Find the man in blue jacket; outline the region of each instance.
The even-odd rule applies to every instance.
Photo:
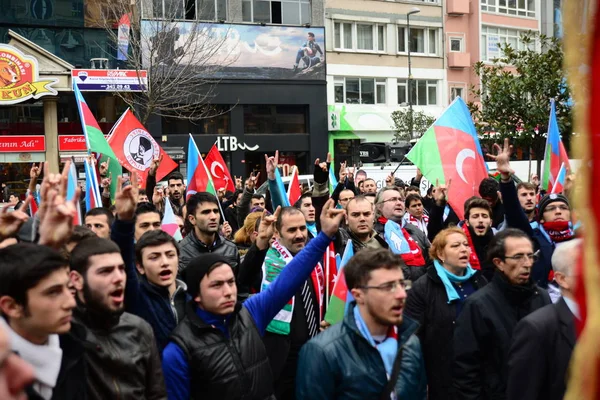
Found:
[[[404,400],[425,400],[427,393],[427,384],[423,357],[419,340],[415,333],[418,327],[417,323],[403,316],[405,302],[411,283],[403,278],[403,260],[386,249],[364,249],[357,253],[343,269],[348,289],[356,299],[350,305],[343,321],[331,327],[304,345],[301,351],[296,382],[296,399],[301,400],[367,400],[385,398],[396,398]]]
[[[321,233],[294,257],[267,289],[252,297],[242,304],[236,303],[237,291],[233,270],[226,257],[216,254],[206,254],[191,260],[183,275],[192,299],[186,306],[186,317],[173,332],[170,342],[163,352],[163,367],[170,400],[203,398],[224,400],[245,398],[252,399],[273,399],[273,379],[267,353],[261,339],[269,323],[293,296],[310,275],[337,231],[345,211],[335,209],[333,201],[329,199],[321,214]],[[272,224],[279,217],[281,208],[274,215],[262,218]]]

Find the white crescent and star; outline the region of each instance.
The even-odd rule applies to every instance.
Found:
[[[468,148],[461,150],[457,155],[455,163],[456,169],[459,176],[465,183],[468,183],[466,178],[465,177],[463,169],[463,165],[465,161],[467,158],[471,158],[475,160],[475,152],[471,149]]]
[[[212,162],[210,169],[211,175],[216,178],[224,180],[227,187],[229,179],[226,175],[221,176],[217,175],[216,171],[217,167],[222,171],[220,172],[224,172],[224,168],[223,167],[219,162],[215,161]]]

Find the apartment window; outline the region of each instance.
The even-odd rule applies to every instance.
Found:
[[[429,55],[438,55],[439,28],[410,28],[410,39],[409,41],[408,29],[403,26],[398,26],[398,53],[406,53],[408,48],[412,54]]]
[[[360,78],[340,77],[334,79],[334,95],[336,103],[355,104],[384,104],[386,100],[386,80],[382,78]]]
[[[172,19],[198,20],[204,20],[211,21],[227,19],[227,0],[143,0],[142,7],[142,12],[145,18],[174,20]]]
[[[481,57],[482,61],[490,61],[501,56],[499,45],[508,44],[515,50],[524,50],[529,46],[530,49],[535,49],[537,44],[533,41],[527,45],[521,40],[520,35],[526,32],[513,29],[508,29],[486,26],[482,26],[481,32]]]
[[[339,22],[334,22],[334,48],[338,49],[364,51],[369,51],[384,52],[386,47],[385,36],[385,25],[378,24]]]
[[[398,104],[407,103],[407,105],[409,96],[412,105],[426,106],[429,105],[438,105],[438,92],[439,84],[437,80],[432,80],[412,79],[412,90],[408,91],[408,80],[398,80]]]
[[[464,88],[462,87],[451,87],[450,90],[450,101],[453,101],[455,98],[460,97],[464,100],[465,100],[463,93]]]
[[[463,38],[461,37],[451,37],[449,38],[450,50],[452,52],[462,52],[463,50]]]
[[[484,11],[504,14],[536,18],[535,0],[481,0],[481,10]]]
[[[244,117],[244,132],[247,134],[303,134],[307,133],[307,107],[302,105],[243,105]]]
[[[311,13],[310,0],[242,0],[242,18],[244,22],[266,23],[292,25],[311,24]]]

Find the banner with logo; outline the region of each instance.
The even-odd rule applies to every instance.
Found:
[[[117,59],[123,61],[127,60],[128,50],[129,45],[130,25],[130,14],[128,13],[122,16],[119,21],[118,30],[118,40]]]
[[[211,79],[322,80],[326,80],[325,55],[325,32],[323,27],[283,26],[264,26],[248,24],[218,24],[187,21],[173,22],[143,20],[141,28],[142,52],[144,68],[161,65],[168,69],[172,67],[174,76],[183,66],[194,68],[197,76]]]
[[[37,99],[46,95],[56,95],[57,91],[50,86],[55,84],[59,81],[55,78],[44,80],[39,80],[39,67],[37,59],[32,56],[27,56],[18,49],[12,46],[5,44],[0,44],[0,105],[7,105],[19,103],[31,99]]]
[[[137,171],[140,181],[141,187],[146,187],[147,171],[154,158],[162,158],[162,160],[156,174],[156,180],[159,181],[176,168],[178,164],[170,158],[156,142],[150,134],[133,114],[129,108],[121,117],[114,126],[109,136],[108,141],[120,164],[130,172]],[[149,197],[153,194],[149,193]]]
[[[224,188],[228,191],[235,191],[235,184],[225,162],[218,149],[216,144],[214,144],[204,160],[207,168],[208,168],[213,179],[214,185],[217,190]]]

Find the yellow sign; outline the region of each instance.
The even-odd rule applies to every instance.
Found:
[[[56,95],[57,91],[50,86],[58,82],[58,79],[39,80],[39,66],[37,60],[32,56],[28,56],[24,54],[18,49],[12,46],[5,44],[0,44],[0,105],[6,105],[19,103],[31,99],[37,99],[45,95]]]

